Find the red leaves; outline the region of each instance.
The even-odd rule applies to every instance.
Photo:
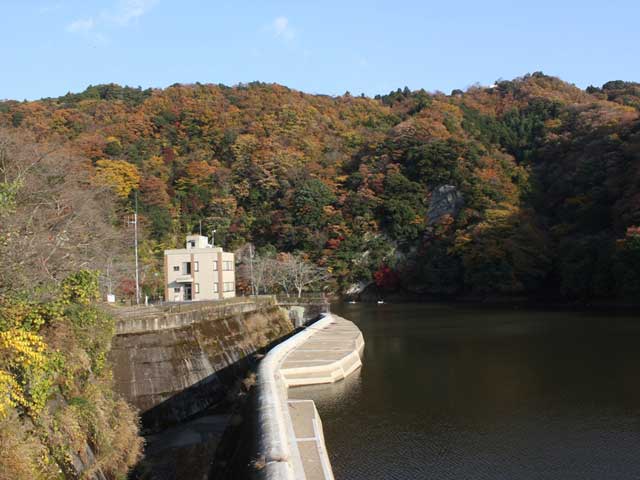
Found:
[[[398,288],[400,282],[400,278],[397,272],[393,270],[387,265],[382,265],[374,274],[374,279],[377,286],[386,290],[394,290]]]
[[[116,291],[121,297],[130,298],[134,296],[136,291],[135,280],[128,278],[124,278],[120,280],[117,286]]]
[[[333,250],[337,250],[344,238],[342,237],[338,238],[332,238],[327,241],[326,246],[327,249]]]

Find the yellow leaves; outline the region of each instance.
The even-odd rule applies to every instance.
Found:
[[[145,175],[157,177],[166,183],[169,179],[169,171],[162,157],[158,155],[153,155],[143,162],[143,170]]]
[[[339,175],[334,178],[335,183],[341,185],[345,183],[349,178],[349,176],[347,175]]]
[[[17,328],[12,328],[0,333],[0,419],[5,416],[9,408],[20,406],[26,409],[32,414],[36,414],[43,408],[47,398],[49,385],[46,372],[48,363],[47,346],[39,335]]]
[[[82,270],[68,276],[62,283],[61,290],[61,301],[67,305],[73,302],[88,306],[90,302],[99,298],[98,283],[98,271]]]
[[[420,215],[415,215],[413,219],[412,219],[410,223],[414,225],[420,225],[424,224],[424,217]]]
[[[503,226],[510,222],[519,211],[519,207],[505,202],[501,202],[498,206],[500,208],[488,209],[486,212],[486,221],[491,227],[499,225]]]
[[[461,230],[456,233],[454,244],[449,253],[468,254],[472,249],[472,244],[476,244],[476,251],[483,251],[482,254],[489,254],[491,249],[495,247],[495,242],[503,242],[518,220],[518,216],[520,212],[519,206],[503,202],[497,204],[497,208],[487,209],[485,213],[485,219],[469,229]]]
[[[555,119],[549,119],[544,122],[545,128],[549,130],[554,130],[559,129],[562,125],[562,120],[558,118],[553,118]]]
[[[327,218],[330,218],[334,216],[338,213],[337,209],[331,205],[326,205],[322,207],[323,213]]]
[[[43,305],[37,305],[24,300],[14,299],[3,299],[0,303],[0,330],[6,330],[12,328],[20,328],[31,331],[36,331],[44,324],[62,316],[62,307],[53,302]]]
[[[253,151],[258,148],[259,142],[256,136],[252,134],[242,134],[237,137],[235,142],[231,147],[232,152],[237,160],[249,160]]]
[[[8,328],[22,326],[25,324],[31,324],[36,328],[43,324],[44,320],[38,312],[34,310],[32,305],[24,301],[5,301],[0,304],[0,328]]]
[[[72,304],[87,305],[97,297],[98,288],[97,279],[97,272],[83,270],[71,275],[63,281],[59,297],[46,303],[38,304],[18,299],[0,299],[0,419],[6,414],[9,408],[22,407],[30,416],[35,416],[45,407],[56,374],[65,362],[60,353],[50,349],[42,337],[37,333],[44,324],[50,324],[55,320],[62,319],[65,314],[64,306]],[[77,312],[77,322],[84,322],[94,326],[93,310],[84,309]]]
[[[19,328],[13,328],[0,333],[0,361],[2,365],[10,367],[43,368],[47,359],[45,354],[47,347],[40,336],[32,332],[29,332]]]
[[[104,159],[96,161],[96,172],[94,180],[97,185],[107,186],[113,190],[117,196],[124,199],[128,197],[131,191],[139,187],[141,177],[137,167],[131,163],[121,160],[109,160]]]
[[[447,254],[455,254],[460,253],[465,251],[466,247],[472,243],[473,239],[469,231],[461,231],[456,234],[453,246],[449,248]]]
[[[22,389],[11,374],[4,370],[0,369],[0,420],[7,416],[9,409],[17,407],[19,405],[26,405],[27,401],[22,393]]]

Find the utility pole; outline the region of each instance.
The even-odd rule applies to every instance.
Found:
[[[128,223],[134,225],[134,244],[135,266],[135,280],[136,302],[139,306],[140,300],[139,271],[138,248],[138,206],[137,191],[135,191],[134,194],[135,201],[134,218],[133,222],[129,221]]]
[[[111,295],[112,293],[112,280],[110,272],[111,270],[112,263],[112,259],[113,258],[109,257],[106,267],[106,273],[108,289],[108,294]]]
[[[251,287],[254,297],[257,296],[257,292],[256,292],[254,279],[253,262],[254,255],[252,242],[249,245],[250,265],[250,269]]]

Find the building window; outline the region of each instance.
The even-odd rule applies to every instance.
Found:
[[[218,263],[217,261],[213,261],[213,270],[216,271],[218,270]]]
[[[224,291],[227,292],[234,291],[234,283],[232,282],[224,282]]]
[[[196,294],[199,293],[200,293],[199,288],[199,283],[195,283],[194,286],[194,290]]]
[[[185,262],[184,265],[184,271],[186,275],[190,275],[191,273],[191,263],[189,262]]]
[[[228,271],[234,270],[233,269],[233,262],[231,261],[224,261],[223,264],[223,270]]]
[[[199,263],[200,262],[196,261],[194,263],[194,271],[197,272],[199,271]]]
[[[219,291],[219,287],[217,282],[214,282],[213,285],[213,293],[218,293]]]
[[[194,248],[196,244],[196,242],[194,241],[189,241],[189,243],[190,247]]]
[[[174,293],[180,293],[180,287],[174,287]]]
[[[173,266],[173,271],[179,271],[180,269],[180,267],[178,266]]]

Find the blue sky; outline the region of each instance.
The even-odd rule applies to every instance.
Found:
[[[313,1],[133,0],[0,0],[2,11],[0,18],[0,98],[32,99],[84,90],[87,85],[112,82],[143,87],[164,87],[174,83],[222,83],[230,85],[257,80],[279,83],[311,93],[340,94],[345,93],[375,95],[400,87],[446,91],[467,87],[476,82],[487,85],[499,78],[509,79],[538,69],[584,87],[616,79],[640,81],[640,0],[581,1],[541,0],[383,1],[317,0]]]

